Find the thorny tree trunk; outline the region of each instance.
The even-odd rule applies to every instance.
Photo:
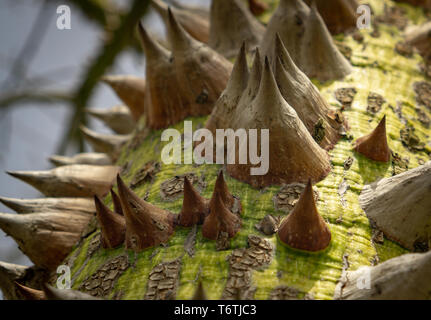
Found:
[[[127,142],[115,149],[115,167],[103,163],[95,170],[81,163],[101,158],[97,154],[61,160],[65,164],[73,163],[88,179],[73,180],[73,174],[64,169],[42,173],[13,174],[54,196],[79,196],[97,181],[97,170],[108,170],[110,176],[93,191],[103,197],[114,187],[103,203],[96,198],[97,217],[83,227],[78,244],[72,249],[68,243],[62,243],[70,254],[44,261],[37,250],[29,249],[28,242],[32,242],[24,231],[32,216],[53,215],[52,221],[63,223],[62,215],[55,211],[69,202],[49,200],[49,204],[1,199],[30,218],[22,219],[0,215],[0,226],[11,230],[12,236],[23,243],[21,249],[51,271],[50,283],[56,282],[55,265],[64,264],[71,268],[72,288],[97,297],[109,299],[188,299],[205,296],[211,299],[312,299],[352,298],[365,298],[351,282],[364,275],[359,267],[368,266],[376,283],[385,288],[383,294],[376,286],[367,298],[429,298],[430,280],[420,277],[429,266],[430,254],[403,255],[412,251],[428,251],[431,243],[430,216],[424,209],[411,228],[407,243],[396,235],[404,221],[387,219],[389,213],[378,207],[370,208],[374,190],[381,196],[393,189],[402,194],[391,182],[400,180],[405,184],[418,183],[419,190],[410,206],[422,205],[421,199],[429,196],[429,188],[421,188],[421,180],[409,181],[416,171],[399,174],[424,164],[419,173],[429,172],[430,147],[431,86],[426,76],[427,64],[403,39],[405,24],[419,25],[427,19],[422,9],[408,6],[399,7],[391,1],[369,1],[373,10],[372,28],[339,35],[334,41],[317,11],[320,6],[308,8],[305,3],[296,8],[304,17],[304,39],[297,39],[299,53],[292,58],[281,41],[293,35],[280,34],[278,18],[284,9],[296,7],[291,0],[283,0],[274,19],[269,22],[267,30],[276,42],[267,44],[269,59],[260,58],[253,48],[235,44],[240,51],[234,67],[220,54],[187,35],[175,18],[175,14],[156,4],[168,26],[171,46],[168,50],[155,43],[142,27],[140,31],[145,51],[161,53],[150,57],[155,64],[147,68],[145,92],[136,92],[145,101],[141,117]],[[255,179],[245,174],[252,165],[228,165],[227,170],[220,165],[165,164],[161,162],[160,153],[165,145],[161,140],[161,131],[151,129],[171,127],[184,132],[182,119],[192,116],[193,127],[226,128],[236,125],[251,128],[269,127],[274,134],[270,144],[276,165],[270,165],[272,179]],[[21,266],[0,265],[0,283],[7,298],[20,298],[30,294],[14,289],[11,280],[40,290],[42,285]],[[395,294],[402,286],[388,284],[381,272],[394,277],[407,276],[403,270],[419,270],[409,279],[425,290]],[[311,115],[324,114],[328,117],[310,126],[307,122],[309,115],[295,110],[298,98],[306,101]],[[275,1],[267,0],[269,10],[258,18],[267,23],[276,7]],[[300,72],[296,65],[313,63],[313,52],[327,64],[310,65]],[[40,219],[33,226],[41,235],[51,227]],[[404,210],[403,198],[389,196],[395,209]],[[77,201],[75,213],[88,219],[90,215],[82,209],[83,201]],[[41,175],[60,184],[55,188],[43,186]],[[315,82],[316,88],[308,79],[309,74],[334,81]],[[338,130],[328,139],[324,139],[329,123]],[[96,147],[113,141],[111,137],[99,137]],[[171,103],[174,99],[183,105],[180,115]],[[284,172],[289,161],[299,172]],[[249,63],[253,61],[250,71],[243,61],[247,50]],[[352,20],[336,27],[351,29]],[[179,90],[166,93],[163,88],[168,85]],[[401,273],[393,272],[398,263],[403,263]],[[130,82],[122,81],[123,85],[133,92]],[[319,50],[312,52],[316,41],[321,43]],[[382,155],[379,159],[371,160],[378,150]],[[56,293],[45,288],[45,297]],[[337,5],[357,2],[339,0]],[[320,31],[310,36],[308,28]],[[326,69],[336,65],[340,72]],[[135,123],[131,115],[125,123]],[[311,168],[303,163],[319,164]],[[397,175],[394,179],[375,181]],[[160,97],[159,92],[173,95]],[[70,178],[73,183],[62,186]],[[271,41],[269,35],[261,41]],[[118,169],[117,186],[114,177]],[[257,19],[247,14],[247,19]]]

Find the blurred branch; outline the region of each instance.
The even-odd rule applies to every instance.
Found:
[[[87,123],[84,109],[87,105],[100,78],[113,64],[117,56],[125,49],[139,47],[134,36],[136,26],[146,11],[150,0],[134,0],[127,12],[117,8],[111,1],[91,0],[67,0],[82,12],[89,20],[98,23],[105,32],[104,41],[95,57],[86,69],[76,90],[72,93],[52,91],[40,92],[40,81],[36,87],[21,88],[31,61],[37,51],[48,26],[51,21],[47,16],[47,12],[56,12],[48,7],[58,0],[44,0],[30,32],[23,46],[13,62],[6,79],[3,84],[4,89],[14,88],[14,92],[8,92],[0,96],[0,110],[4,111],[16,104],[26,104],[35,102],[51,104],[58,102],[67,102],[73,107],[74,112],[70,119],[59,146],[59,153],[63,155],[69,145],[77,145],[80,152],[84,150],[84,143],[82,135],[79,130],[79,125]]]
[[[49,6],[48,1],[44,1],[41,5],[37,16],[34,22],[30,32],[23,46],[14,61],[8,75],[3,83],[1,87],[4,89],[12,86],[13,84],[16,88],[16,79],[20,80],[20,79],[24,78],[32,59],[34,58],[50,23],[48,15],[52,14],[52,10],[47,10]]]
[[[58,76],[62,74],[73,75],[77,71],[77,66],[73,65],[65,66],[60,67],[47,71],[41,73],[35,74],[31,77],[28,77],[22,80],[23,87],[26,88],[35,90],[40,89],[45,86],[51,86],[55,84],[57,85],[62,82],[69,80],[64,77],[59,78]]]
[[[78,147],[81,152],[85,149],[82,135],[79,130],[79,124],[86,124],[86,119],[84,111],[88,101],[91,97],[94,89],[100,78],[114,62],[118,54],[130,45],[133,41],[135,33],[135,28],[139,21],[146,11],[149,4],[149,0],[134,0],[127,14],[121,17],[118,27],[113,31],[111,36],[104,45],[100,48],[99,52],[93,60],[86,72],[81,83],[76,91],[73,95],[73,105],[75,109],[75,113],[69,122],[68,127],[61,141],[59,148],[59,153],[63,154],[66,150],[70,142],[78,143]]]
[[[70,94],[62,92],[35,92],[35,89],[30,91],[25,91],[4,95],[0,97],[0,109],[4,109],[10,107],[15,104],[32,103],[36,102],[51,103],[62,102],[66,101],[70,102],[74,98]]]

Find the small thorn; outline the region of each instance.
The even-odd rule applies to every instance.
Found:
[[[172,45],[172,58],[168,63],[164,70],[158,70],[154,71],[155,67],[153,67],[151,77],[157,78],[161,76],[163,85],[155,86],[151,88],[151,100],[153,105],[150,114],[156,112],[161,119],[169,118],[168,124],[174,124],[188,116],[200,116],[207,115],[211,113],[216,102],[225,88],[232,70],[232,63],[214,50],[189,36],[178,23],[173,13],[169,9],[168,13],[169,17],[168,30]],[[153,128],[156,127],[158,121],[154,124],[150,122],[149,126]],[[147,78],[150,79],[149,68],[151,66],[147,66]],[[171,87],[170,91],[166,91],[165,86]],[[177,95],[172,96],[171,91],[177,92]],[[165,117],[163,113],[169,114]],[[161,74],[161,71],[167,74]],[[159,117],[155,117],[157,121]],[[166,94],[159,94],[165,92]]]
[[[249,106],[256,96],[259,90],[261,78],[262,78],[262,60],[260,54],[259,48],[256,48],[255,54],[252,66],[250,72],[248,83],[240,100],[238,104],[237,111],[238,115],[244,112]]]
[[[138,28],[142,45],[144,49],[145,55],[149,61],[157,61],[161,59],[163,56],[163,58],[167,58],[170,56],[170,52],[162,46],[156,41],[153,40],[147,32],[142,23],[143,22],[139,23]]]
[[[309,15],[310,11],[309,7],[301,0],[284,0],[279,2],[278,7],[272,16],[268,24],[260,46],[262,55],[272,56],[271,62],[274,62],[275,58],[273,57],[274,51],[274,40],[276,33],[278,33],[292,58],[301,70],[303,70],[300,61],[302,58],[301,48],[303,45],[303,39],[306,28],[305,23]]]
[[[135,121],[139,120],[140,117],[144,114],[145,108],[145,101],[146,83],[145,79],[144,79],[130,75],[111,75],[109,76],[104,76],[101,80],[111,86],[117,95],[127,106],[132,114]]]
[[[148,60],[146,67],[146,77],[148,84],[146,94],[146,124],[148,128],[155,129],[165,128],[183,119],[189,115],[193,115],[189,106],[190,102],[181,94],[181,89],[178,94],[172,95],[173,91],[177,92],[179,87],[177,72],[175,65],[176,59],[172,59],[171,53],[166,50],[161,48],[156,42],[151,39],[143,28],[141,30],[141,36],[145,51],[149,51]]]
[[[312,1],[311,5],[317,8],[329,31],[334,35],[349,31],[356,28],[356,22],[357,18],[356,14],[356,10],[359,5],[356,0],[320,0],[316,1]],[[306,1],[310,4],[310,0]]]
[[[119,197],[111,187],[111,189],[110,191],[112,200],[114,207],[114,212],[122,216],[124,215],[123,212],[121,204],[121,201]]]
[[[231,75],[227,85],[227,89],[225,90],[234,91],[238,96],[242,93],[247,85],[249,76],[249,71],[247,63],[246,52],[246,45],[243,41],[242,44],[238,52],[236,61],[233,67]]]
[[[113,160],[116,160],[122,147],[131,139],[132,135],[102,134],[94,131],[81,125],[80,128],[85,138],[91,145],[95,152],[105,153],[109,155]]]
[[[18,280],[23,279],[26,275],[29,267],[8,263],[0,261],[0,290],[2,291],[4,299],[11,300],[16,299],[15,286],[14,282]]]
[[[271,103],[267,103],[270,105],[284,100],[279,90],[272,71],[270,65],[269,60],[267,56],[265,56],[264,61],[264,65],[261,82],[261,85],[257,94],[256,100],[259,99],[270,99]],[[271,112],[268,109],[267,112]]]
[[[46,297],[43,291],[30,288],[20,284],[17,282],[15,282],[15,284],[16,288],[19,293],[24,299],[25,300],[46,300]]]
[[[196,224],[202,224],[206,215],[209,213],[209,201],[201,196],[195,189],[187,177],[184,177],[184,197],[183,202],[182,209],[179,215],[179,225],[186,227],[190,227]]]
[[[45,294],[46,300],[102,300],[98,298],[88,294],[76,290],[66,289],[58,289],[48,284],[44,284],[43,287],[43,293]]]
[[[117,175],[117,183],[126,224],[126,249],[131,249],[135,251],[141,251],[146,248],[159,245],[167,242],[174,231],[174,216],[169,212],[153,205],[138,197],[130,188],[126,186],[119,175]]]
[[[348,271],[343,274],[335,290],[334,299],[353,300],[429,300],[431,289],[431,278],[430,274],[431,266],[431,251],[424,253],[407,253],[385,261],[373,267],[365,266],[353,271]],[[372,279],[369,283],[367,290],[357,284],[366,279]]]
[[[75,214],[59,212],[48,212],[46,213],[35,213],[23,215],[0,213],[0,228],[17,242],[21,250],[38,266],[52,270],[56,268],[70,252],[72,248],[76,243],[92,217],[87,214]]]
[[[198,42],[189,35],[177,21],[173,13],[172,12],[171,8],[168,8],[168,32],[173,51],[174,53],[180,51],[188,51],[193,49],[191,48],[198,46],[200,42]]]
[[[111,159],[107,154],[103,153],[82,153],[74,155],[73,157],[62,156],[60,155],[54,155],[49,158],[50,162],[56,166],[60,166],[76,164],[100,165],[112,165],[113,163]]]
[[[361,137],[357,139],[354,145],[354,150],[372,160],[383,162],[389,162],[391,157],[391,152],[388,146],[387,140],[386,129],[386,116],[384,116],[375,129],[369,134],[365,136]]]
[[[384,234],[386,238],[398,243],[405,248],[412,251],[426,251],[430,249],[431,243],[431,229],[430,225],[431,217],[431,199],[430,195],[431,185],[431,160],[423,165],[395,175],[391,177],[381,179],[368,185],[364,186],[359,197],[359,203],[367,216],[372,221],[376,228]]]
[[[268,57],[265,55],[264,62],[264,66],[260,82],[260,86],[255,99],[256,106],[266,117],[274,112],[279,114],[280,110],[280,104],[286,104],[286,103],[280,92],[271,69]]]
[[[195,291],[194,296],[193,294],[192,300],[208,300],[207,295],[203,287],[202,281],[199,281],[198,286]]]
[[[195,39],[204,43],[208,43],[210,25],[209,22],[209,16],[207,11],[197,8],[181,4],[182,5],[175,5],[175,7],[170,7],[170,9],[175,15],[182,27]],[[157,0],[152,0],[151,3],[152,7],[157,11],[164,21],[167,26],[168,22],[168,6],[164,2]]]
[[[210,203],[210,213],[205,219],[202,228],[202,233],[203,237],[213,240],[217,240],[221,234],[223,232],[227,233],[229,238],[234,237],[239,230],[241,226],[241,221],[239,217],[231,212],[225,204],[222,197],[221,193],[215,192],[212,199]]]
[[[211,114],[210,121],[207,121],[207,129],[215,133],[215,129],[220,128],[243,128],[237,123],[242,121],[243,114],[248,114],[251,102],[254,100],[258,92],[262,75],[262,65],[259,48],[256,47],[252,65],[248,78],[247,84],[240,97],[241,98],[234,97],[227,99],[227,102],[234,103],[235,107],[230,107],[233,109],[232,114],[220,114],[218,117],[214,110],[214,118]],[[218,103],[224,102],[222,101]]]
[[[280,240],[291,247],[302,250],[315,252],[323,250],[329,245],[331,238],[331,234],[325,222],[318,212],[315,203],[311,180],[310,178],[307,184],[299,199],[291,213],[283,220],[277,232]]]
[[[180,121],[189,116],[203,116],[211,113],[215,103],[225,88],[232,70],[232,64],[220,54],[204,44],[194,39],[178,24],[175,14],[169,8],[168,13],[167,24],[169,37],[172,45],[172,55],[166,58],[159,56],[157,63],[151,63],[146,65],[146,76],[148,83],[146,121],[147,126],[152,129],[165,128]],[[178,94],[172,95],[172,91]]]
[[[233,177],[241,181],[245,181],[255,187],[260,188],[270,185],[297,182],[303,182],[310,177],[315,181],[320,181],[330,172],[331,168],[328,155],[314,140],[303,123],[299,118],[297,113],[286,101],[281,94],[274,77],[267,57],[266,56],[259,90],[256,96],[251,102],[244,113],[253,116],[239,117],[235,124],[235,128],[249,128],[268,129],[271,138],[266,144],[268,153],[271,149],[270,161],[266,165],[266,173],[258,175],[252,173],[257,167],[249,162],[242,164],[236,163],[227,165],[227,172]]]
[[[230,193],[227,185],[224,178],[223,170],[219,170],[219,172],[216,180],[212,197],[210,201],[210,206],[211,208],[211,203],[215,201],[218,194],[220,196],[222,200],[226,207],[231,211],[235,204],[235,199],[231,193]]]
[[[260,84],[260,82],[262,71],[261,57],[259,48],[256,48],[252,67],[250,72],[249,83],[247,87],[251,87],[254,92],[257,92]],[[253,85],[254,82],[254,87]]]
[[[107,126],[115,132],[115,133],[123,135],[132,133],[132,132],[136,125],[136,123],[128,107],[124,105],[117,105],[113,107],[105,109],[86,109],[85,111],[90,115],[95,118],[100,120]]]
[[[0,281],[2,284],[5,280],[9,281],[13,281],[18,279],[24,276],[29,267],[19,265],[0,261]]]
[[[15,212],[19,212],[23,206],[21,205],[21,201],[24,201],[20,199],[19,199],[3,197],[0,197],[0,202],[7,207],[15,211]]]
[[[323,97],[319,91],[303,72],[299,70],[291,58],[280,38],[276,33],[275,48],[276,52],[275,69],[275,77],[280,91],[283,97],[290,106],[294,108],[299,117],[315,140],[320,146],[326,150],[330,150],[340,138],[339,132],[342,125],[348,126],[346,121],[341,123],[335,120],[334,116],[335,112]]]
[[[120,167],[112,166],[74,165],[67,165],[45,171],[9,171],[8,174],[31,185],[46,196],[51,197],[89,197],[96,194],[102,197],[108,193],[116,176]]]
[[[53,155],[48,158],[48,159],[52,164],[56,166],[60,166],[64,165],[73,164],[73,161],[71,157],[64,156],[58,155]]]
[[[96,195],[94,198],[96,209],[97,217],[101,231],[102,236],[101,239],[102,246],[105,248],[115,248],[119,246],[124,243],[125,237],[125,221],[124,217],[111,211]]]
[[[303,81],[305,77],[308,81],[308,78],[296,65],[292,59],[283,42],[280,37],[278,31],[275,35],[275,41],[274,48],[275,54],[273,64],[275,64],[278,58],[282,65],[284,70],[289,73],[290,76],[297,81]]]
[[[225,90],[222,93],[220,97],[216,102],[210,117],[206,124],[206,128],[215,134],[217,129],[226,129],[231,127],[230,123],[235,117],[236,109],[238,105],[238,101],[242,95],[247,85],[249,77],[249,72],[247,64],[245,45],[244,41],[239,51],[239,52]]]
[[[7,174],[15,178],[28,183],[31,184],[30,182],[31,182],[48,177],[50,175],[45,171],[6,171]]]
[[[17,290],[15,282],[17,282],[23,285],[30,287],[39,287],[42,282],[48,277],[48,271],[44,269],[35,266],[29,267],[0,261],[0,289],[3,294],[3,299],[8,300],[18,300],[23,298]]]
[[[242,43],[245,41],[249,50],[252,50],[260,44],[266,28],[254,17],[241,0],[230,0],[228,1],[212,1],[210,11],[210,35],[208,43],[210,47],[219,52],[224,56],[228,58],[234,57],[238,51]]]
[[[18,199],[12,198],[0,197],[0,201],[6,206],[18,213],[23,214],[38,212],[65,212],[80,213],[92,215],[95,213],[95,209],[94,204],[92,200],[88,198],[51,198],[29,199]]]
[[[334,43],[331,35],[316,8],[315,5],[312,5],[307,21],[305,22],[306,26],[302,42],[301,51],[302,54],[301,63],[299,67],[309,78],[316,78],[321,81],[335,80],[343,78],[352,72],[352,67],[348,61],[340,52]]]

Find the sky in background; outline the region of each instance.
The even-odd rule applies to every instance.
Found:
[[[0,190],[0,196],[18,198],[35,198],[43,196],[28,185],[7,175],[5,170],[43,170],[53,168],[47,159],[50,155],[55,154],[70,112],[68,105],[60,103],[56,104],[35,104],[17,104],[7,111],[0,110]],[[55,88],[62,89],[73,88],[84,69],[86,64],[97,51],[102,35],[98,26],[90,22],[71,6],[71,30],[58,30],[56,26],[57,16],[55,3],[48,10],[48,27],[43,39],[28,68],[27,79],[35,79],[41,77],[48,83],[44,88]],[[5,82],[9,77],[10,67],[23,46],[37,16],[41,3],[37,0],[18,1],[14,0],[0,0],[0,96],[5,92],[5,86],[14,86]],[[112,74],[133,74],[144,78],[144,58],[126,52],[117,58],[115,65],[108,73]],[[33,265],[19,250],[14,240],[6,236],[0,229],[0,261],[25,265]],[[118,99],[106,85],[99,84],[88,107],[107,108],[120,103]],[[163,34],[163,27],[157,14],[150,11],[144,19],[144,24],[153,32]],[[90,121],[90,127],[100,132],[109,132],[103,125],[96,121]],[[181,2],[196,3],[208,6],[208,0],[180,1]],[[0,204],[0,212],[13,212]],[[42,80],[32,81],[40,84]],[[129,3],[124,0],[121,3]]]

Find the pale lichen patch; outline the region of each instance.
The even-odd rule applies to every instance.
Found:
[[[270,242],[267,240],[251,234],[248,238],[249,248],[245,249],[245,248],[236,249],[227,257],[230,267],[228,277],[225,288],[222,295],[222,299],[253,299],[256,289],[252,282],[252,271],[261,269],[267,266],[271,263],[273,252],[273,248]]]
[[[293,208],[298,200],[301,194],[305,188],[305,185],[300,183],[292,183],[294,184],[283,185],[280,190],[273,198],[274,206],[276,210],[282,210],[280,211],[290,212]],[[318,190],[314,190],[315,201],[319,200],[319,195],[317,191]]]
[[[347,87],[343,88],[340,88],[336,90],[334,94],[336,99],[336,100],[340,102],[343,108],[345,108],[350,107],[352,103],[357,92],[356,88],[352,87]]]
[[[413,88],[417,96],[416,98],[419,104],[422,105],[426,106],[430,111],[431,109],[431,84],[427,82],[423,81],[419,81],[421,82],[416,82],[413,84]]]
[[[83,282],[80,286],[79,290],[90,294],[97,297],[107,297],[111,292],[114,287],[117,280],[122,274],[122,273],[126,271],[129,266],[129,260],[127,255],[121,255],[107,261],[93,274],[85,280]]]
[[[138,170],[138,171],[135,175],[130,183],[130,188],[134,189],[147,182],[151,182],[154,181],[156,174],[160,171],[161,165],[159,162],[154,161],[150,161],[146,163]]]
[[[175,299],[178,285],[180,268],[181,268],[181,258],[179,258],[174,260],[157,264],[150,272],[147,285],[147,290],[145,295],[145,299],[150,300],[168,300]]]
[[[256,224],[255,223],[255,228],[263,233],[263,234],[267,235],[271,235],[277,232],[279,226],[281,221],[281,217],[279,216],[275,216],[268,214],[261,220]]]
[[[313,295],[306,293],[302,292],[302,291],[296,288],[287,286],[285,285],[280,285],[282,286],[277,286],[270,294],[269,299],[272,300],[312,300],[314,299]]]
[[[190,172],[180,175],[176,175],[176,176],[165,181],[161,183],[160,188],[160,192],[162,199],[167,200],[174,200],[178,198],[183,194],[184,182],[184,177],[186,176],[192,184],[197,184],[197,189],[200,193],[206,186],[204,176],[198,177],[194,172]]]
[[[370,92],[367,99],[368,104],[367,108],[367,112],[374,114],[378,113],[381,110],[382,106],[386,101],[383,96],[379,94],[374,92]]]

